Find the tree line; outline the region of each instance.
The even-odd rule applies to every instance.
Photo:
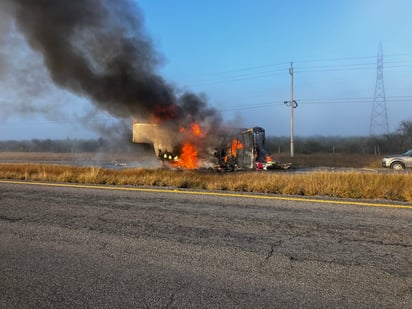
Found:
[[[401,122],[399,128],[393,133],[376,136],[354,137],[342,137],[338,136],[334,137],[317,136],[311,137],[296,137],[294,141],[294,149],[295,153],[307,154],[316,153],[349,153],[372,154],[378,155],[392,153],[401,153],[412,148],[412,119]],[[0,141],[0,151],[19,152],[54,152],[58,153],[83,152],[131,152],[143,149],[152,149],[152,145],[140,145],[121,139],[107,139],[99,138],[97,139],[74,139],[54,140],[48,139],[16,140]],[[290,151],[290,141],[289,137],[266,136],[266,144],[265,146],[270,153],[284,153]]]
[[[94,152],[132,152],[146,146],[134,144],[130,142],[126,142],[123,140],[111,140],[100,138],[97,139],[67,139],[61,140],[43,139],[21,140],[14,140],[0,141],[0,151],[6,152],[44,152],[67,153]]]
[[[402,153],[409,149],[412,149],[412,120],[406,120],[401,122],[398,129],[394,133],[373,136],[353,137],[326,137],[322,136],[310,137],[296,137],[294,140],[294,149],[295,153],[307,154],[316,153],[347,153],[374,154],[378,155],[392,153]],[[290,141],[289,137],[272,137],[268,136],[266,140],[266,146],[269,152],[276,153],[288,152],[290,149]]]

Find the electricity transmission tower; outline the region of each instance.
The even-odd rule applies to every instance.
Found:
[[[377,76],[374,97],[372,111],[370,126],[370,135],[387,134],[389,133],[388,124],[388,119],[385,93],[383,75],[383,56],[382,45],[380,41],[377,56]]]

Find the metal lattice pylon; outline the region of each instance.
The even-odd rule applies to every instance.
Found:
[[[380,42],[377,57],[377,76],[374,97],[372,111],[370,126],[370,135],[389,134],[388,118],[384,85],[383,72],[383,56],[382,45]]]

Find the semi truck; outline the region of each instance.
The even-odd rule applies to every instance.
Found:
[[[148,123],[139,123],[135,122],[133,125],[133,136],[132,141],[135,143],[145,143],[153,145],[154,153],[164,167],[168,167],[198,169],[204,169],[222,171],[257,170],[288,169],[292,166],[290,163],[282,163],[278,160],[274,160],[265,147],[265,129],[258,127],[226,130],[205,136],[194,134],[189,130],[178,130],[156,124]]]

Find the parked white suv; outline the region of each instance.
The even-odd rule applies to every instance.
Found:
[[[384,167],[391,168],[394,170],[403,170],[406,168],[412,168],[412,149],[411,149],[406,152],[402,154],[398,155],[393,155],[385,156],[382,161],[382,166]]]

